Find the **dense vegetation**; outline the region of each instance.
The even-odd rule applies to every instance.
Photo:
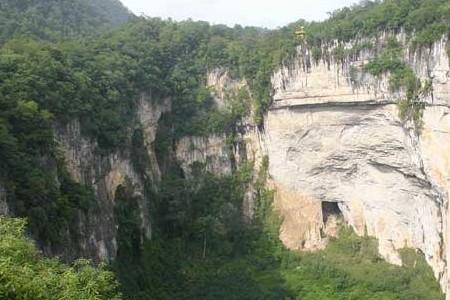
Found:
[[[306,26],[308,44],[317,60],[321,55],[321,46],[335,39],[342,42],[354,38],[373,35],[382,30],[415,32],[413,46],[427,45],[449,32],[450,3],[444,0],[401,0],[369,1],[333,12],[328,21],[307,23],[302,21],[274,31],[258,28],[229,27],[193,21],[177,22],[158,19],[130,17],[128,11],[116,0],[76,1],[0,0],[0,185],[6,188],[11,209],[19,216],[27,217],[32,235],[46,246],[64,243],[77,213],[89,211],[96,200],[92,188],[74,182],[69,176],[55,140],[55,132],[73,120],[80,120],[84,136],[97,140],[100,153],[106,154],[127,147],[142,148],[142,132],[130,128],[135,117],[136,101],[142,93],[152,102],[171,97],[173,111],[163,116],[156,145],[159,155],[169,161],[174,141],[182,136],[226,133],[232,144],[241,118],[252,114],[256,124],[261,125],[263,113],[271,103],[270,77],[274,70],[295,52],[294,29],[301,24]],[[256,222],[250,225],[242,221],[241,212],[244,191],[251,179],[253,166],[245,164],[233,175],[216,178],[197,165],[193,178],[185,179],[176,165],[165,168],[163,181],[157,191],[148,188],[154,221],[154,240],[140,243],[138,202],[126,196],[133,193],[121,189],[117,190],[115,213],[119,223],[119,257],[114,266],[126,297],[133,299],[441,299],[438,285],[421,257],[407,253],[407,261],[414,260],[403,268],[388,265],[375,254],[375,242],[366,238],[357,238],[346,228],[327,250],[313,254],[295,254],[283,248],[277,237],[277,219],[270,211],[271,193],[263,188],[264,174],[258,179],[259,201]],[[48,268],[56,275],[44,279],[47,288],[67,284],[77,289],[87,280],[113,298],[114,286],[109,273],[98,272],[82,262],[70,268],[41,258],[22,235],[23,223],[6,223],[4,241],[25,247],[29,251],[16,262],[7,257],[5,267],[18,268],[25,279]],[[429,84],[419,82],[411,69],[401,60],[400,46],[392,41],[365,69],[376,77],[389,71],[392,90],[405,89],[407,96],[400,104],[403,117],[419,125],[423,104],[419,99],[430,90]],[[217,68],[228,71],[233,78],[246,80],[249,87],[229,96],[228,110],[217,110],[206,83],[206,73]],[[136,170],[144,169],[146,161],[145,151],[133,151]],[[20,269],[21,263],[31,260],[37,269]],[[1,278],[18,284],[21,289],[25,281],[15,277]],[[342,60],[348,53],[338,47],[334,54]],[[128,23],[108,33],[109,28],[124,23]],[[29,293],[40,293],[36,284]],[[111,283],[111,289],[104,289],[106,283]],[[69,277],[56,278],[63,273]]]
[[[45,1],[33,0],[2,0],[0,3],[0,44],[9,38],[14,35],[25,35],[53,41],[85,36],[108,30],[112,27],[125,23],[131,16],[127,9],[123,6],[119,0],[80,0],[76,1],[66,0],[49,0]]]
[[[273,299],[332,300],[341,299],[432,300],[443,299],[439,285],[422,255],[410,250],[403,251],[404,267],[392,266],[379,257],[376,239],[357,237],[350,228],[342,227],[339,238],[332,241],[326,250],[313,253],[296,253],[285,249],[278,238],[279,219],[271,209],[272,193],[263,187],[266,171],[262,169],[257,180],[258,194],[258,208],[255,222],[251,225],[242,222],[241,211],[243,191],[251,176],[251,166],[245,165],[235,175],[218,178],[204,172],[199,164],[195,178],[187,180],[166,177],[162,190],[162,196],[157,216],[160,223],[154,240],[143,245],[140,251],[126,246],[134,224],[127,223],[122,238],[122,247],[115,268],[121,282],[124,295],[126,299],[197,299],[201,300],[214,299],[246,300]]]
[[[401,254],[405,264],[403,268],[392,266],[380,259],[377,252],[377,242],[369,238],[358,238],[350,229],[342,228],[339,239],[332,241],[326,250],[317,253],[298,255],[290,255],[284,260],[285,268],[282,273],[293,294],[299,299],[406,299],[444,299],[439,286],[435,281],[433,274],[423,257],[417,254],[412,250],[406,250]]]
[[[15,219],[0,217],[0,298],[15,300],[75,299],[96,300],[112,300],[121,299],[121,295],[117,292],[118,285],[112,273],[101,269],[92,267],[88,261],[80,260],[69,266],[62,264],[56,259],[44,259],[31,240],[25,237],[24,233],[26,222],[21,219]]]

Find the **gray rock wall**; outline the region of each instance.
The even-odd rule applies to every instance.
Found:
[[[411,123],[400,121],[396,102],[404,96],[403,91],[391,92],[388,83],[389,73],[377,78],[364,73],[364,66],[383,49],[377,47],[336,61],[331,57],[313,62],[309,51],[299,48],[297,58],[273,75],[273,84],[275,92],[274,103],[266,118],[266,141],[270,165],[269,171],[273,184],[277,190],[275,205],[283,219],[280,236],[285,245],[293,249],[320,249],[325,247],[327,240],[323,215],[323,204],[331,202],[337,203],[344,220],[353,227],[358,234],[376,237],[379,241],[379,253],[391,263],[402,264],[398,250],[407,247],[420,250],[433,269],[444,290],[448,290],[447,266],[448,254],[448,203],[450,171],[449,161],[450,117],[448,113],[450,101],[450,72],[446,46],[447,42],[445,38],[430,47],[405,51],[404,61],[409,64],[421,80],[430,80],[433,84],[433,93],[425,99],[427,106],[423,115],[424,125],[420,133],[413,129]],[[388,33],[377,38],[377,45],[383,45],[388,38]],[[394,37],[408,48],[405,35],[399,34]],[[355,41],[344,46],[350,48],[363,41]],[[338,45],[331,45],[328,54]]]
[[[64,156],[65,163],[70,175],[77,182],[94,188],[96,199],[96,203],[88,213],[79,212],[77,218],[77,234],[76,250],[70,249],[62,249],[62,255],[70,258],[77,257],[88,257],[97,260],[112,261],[117,255],[117,236],[118,224],[114,214],[116,189],[120,186],[125,186],[127,191],[132,191],[131,197],[138,199],[142,233],[145,238],[151,238],[151,225],[149,205],[144,186],[146,180],[156,185],[160,179],[160,173],[154,150],[154,142],[159,119],[163,112],[170,110],[170,101],[166,100],[159,104],[143,94],[138,104],[136,126],[142,127],[144,134],[144,143],[150,163],[145,170],[145,174],[141,174],[136,170],[131,158],[131,146],[125,147],[113,153],[103,154],[99,149],[96,141],[83,136],[79,122],[75,120],[63,127],[56,129],[57,141]],[[133,124],[130,124],[130,135],[132,134]]]

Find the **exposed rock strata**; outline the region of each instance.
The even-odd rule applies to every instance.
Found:
[[[232,143],[223,135],[181,138],[175,145],[175,157],[186,177],[192,176],[192,167],[199,164],[215,175],[229,175],[244,162],[253,162],[257,173],[264,157],[268,155],[270,180],[275,190],[275,207],[283,218],[280,235],[281,239],[288,248],[312,250],[325,248],[329,235],[335,235],[337,221],[342,219],[353,227],[359,235],[367,234],[379,239],[379,253],[393,264],[402,264],[398,250],[407,246],[422,251],[446,291],[448,284],[446,261],[450,257],[448,221],[448,198],[450,187],[450,77],[449,61],[446,51],[446,38],[429,47],[405,52],[404,59],[422,80],[433,80],[433,94],[426,100],[428,105],[424,113],[424,125],[420,137],[410,126],[399,119],[396,101],[405,95],[389,90],[388,75],[377,78],[364,72],[364,65],[382,51],[380,47],[364,49],[349,57],[335,59],[332,54],[336,42],[322,49],[324,59],[315,61],[308,50],[299,49],[297,58],[273,75],[274,102],[265,118],[264,131],[257,127],[250,119],[242,121]],[[117,250],[117,222],[114,215],[115,194],[118,187],[125,184],[138,200],[143,235],[150,238],[151,232],[149,209],[144,187],[144,180],[157,184],[162,176],[154,150],[158,121],[162,113],[170,111],[170,103],[168,99],[157,105],[143,96],[139,102],[134,126],[142,127],[144,135],[144,145],[150,162],[143,175],[138,172],[132,163],[130,149],[107,154],[100,153],[96,142],[81,135],[79,122],[75,121],[57,130],[57,139],[63,151],[69,172],[76,181],[94,187],[97,200],[96,207],[87,214],[79,213],[76,231],[79,236],[77,255],[109,260],[115,257]],[[247,86],[244,81],[233,80],[225,70],[213,70],[207,78],[218,109],[228,109],[228,93]],[[255,209],[255,174],[253,184],[249,184],[243,205],[245,217],[252,220]],[[376,41],[369,39],[352,42],[344,45],[347,50],[358,44]],[[8,209],[2,206],[3,193],[0,188],[0,214]],[[386,33],[376,40],[377,44],[386,43]],[[331,212],[323,208],[331,203],[336,204]],[[406,37],[401,34],[395,37],[404,44]]]
[[[247,83],[243,80],[237,80],[232,78],[229,73],[227,69],[218,68],[213,70],[207,74],[207,85],[211,90],[215,104],[218,109],[227,109],[230,92],[236,91],[241,88],[246,87]]]

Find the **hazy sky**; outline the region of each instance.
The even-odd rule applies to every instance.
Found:
[[[216,24],[223,24],[232,25],[236,24],[262,26],[273,28],[284,25],[302,18],[308,20],[320,20],[326,18],[328,12],[338,8],[360,2],[357,0],[122,0],[122,2],[136,14],[143,14],[153,17],[161,17],[166,18],[170,17],[177,20],[181,20],[189,18],[196,20],[204,20]]]

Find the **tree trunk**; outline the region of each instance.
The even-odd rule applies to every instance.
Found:
[[[203,259],[207,258],[206,257],[206,248],[207,242],[206,238],[207,240],[206,231],[204,234],[203,252]]]

